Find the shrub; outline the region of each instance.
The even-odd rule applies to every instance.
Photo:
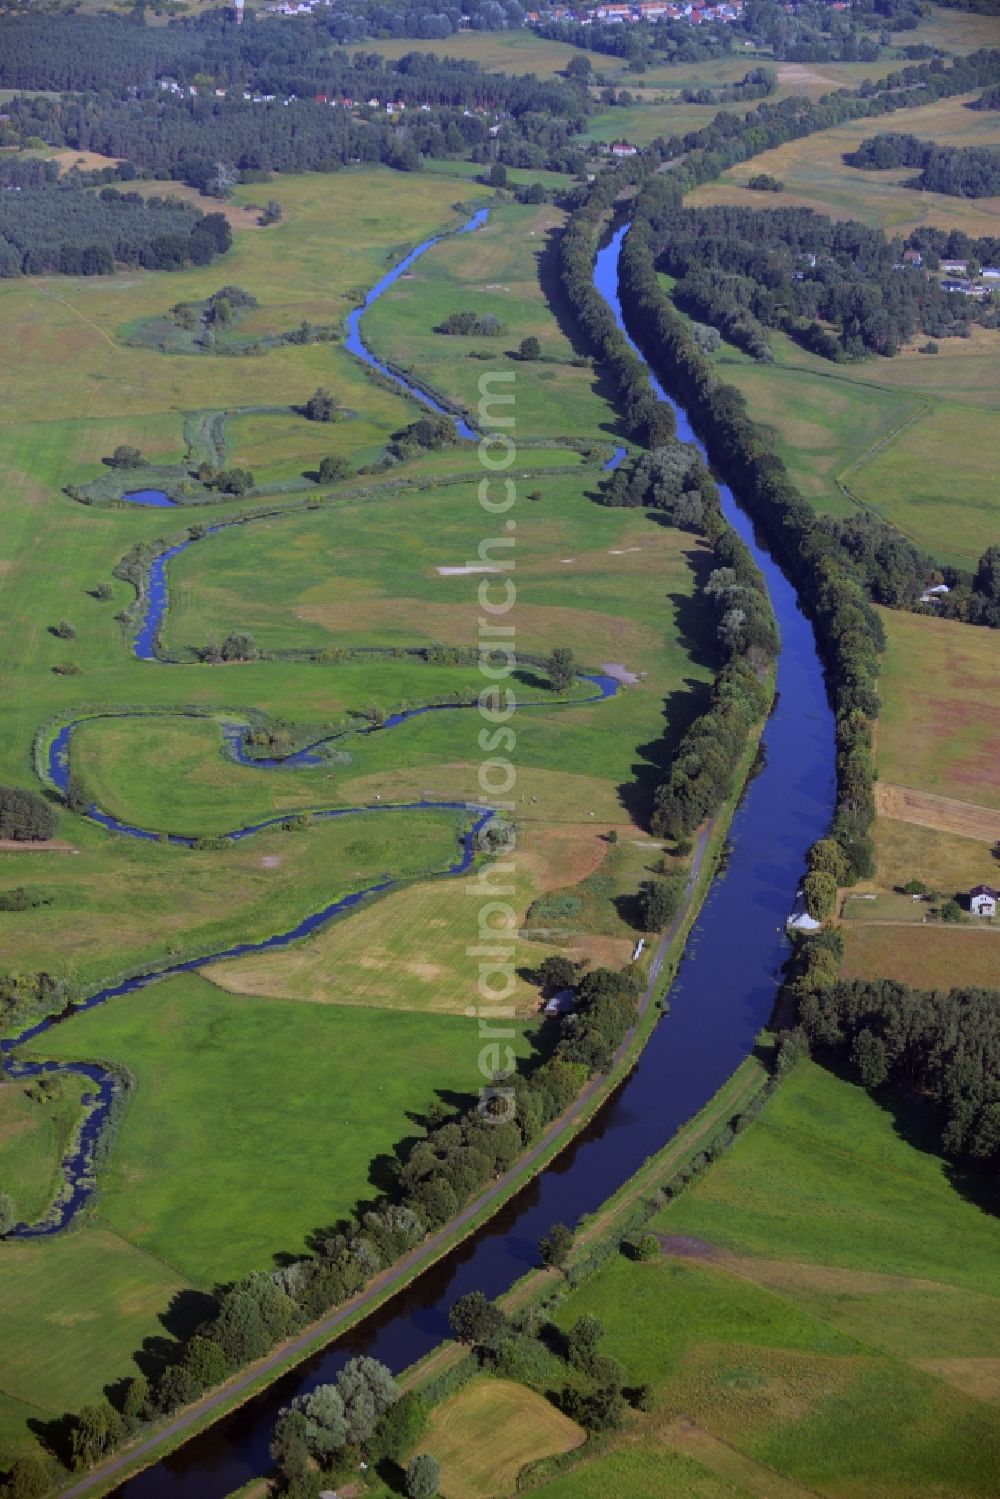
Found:
[[[0,911],[7,912],[19,912],[50,904],[50,897],[43,892],[31,887],[19,886],[0,892]]]
[[[53,837],[57,823],[56,813],[50,804],[36,793],[18,787],[0,786],[0,838],[22,841],[39,841]]]
[[[832,914],[836,898],[837,882],[833,875],[823,870],[812,870],[806,877],[803,883],[803,889],[808,913],[816,920],[825,920]]]
[[[119,444],[115,449],[112,455],[107,461],[108,465],[117,469],[133,469],[145,466],[147,460],[138,448],[124,444]]]

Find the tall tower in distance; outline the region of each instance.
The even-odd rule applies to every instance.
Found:
[[[242,25],[244,20],[244,0],[234,0],[236,21],[237,25]]]

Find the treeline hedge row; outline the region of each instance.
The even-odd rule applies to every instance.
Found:
[[[942,146],[909,134],[883,133],[863,141],[855,151],[846,155],[845,160],[849,165],[866,170],[886,170],[901,167],[920,167],[919,176],[904,185],[947,195],[977,198],[995,195],[1000,191],[1000,148],[984,146]]]
[[[789,989],[796,1002],[800,1028],[813,1051],[849,1065],[862,1085],[930,1102],[937,1147],[948,1156],[994,1170],[1000,1163],[1000,992],[971,986],[929,991],[888,979],[836,980],[843,943],[837,930],[828,930],[814,938],[798,940],[788,971]]]
[[[739,390],[723,383],[696,344],[690,330],[661,288],[655,268],[661,228],[670,221],[677,188],[658,178],[640,195],[620,263],[620,293],[624,312],[657,365],[670,371],[670,382],[703,437],[714,462],[737,486],[742,502],[764,526],[776,552],[813,621],[826,667],[837,720],[838,802],[833,833],[846,855],[849,877],[862,878],[873,872],[873,856],[869,828],[874,817],[873,768],[868,720],[878,713],[876,682],[883,639],[882,626],[857,575],[791,483],[781,459],[769,451],[747,413],[745,400]]]

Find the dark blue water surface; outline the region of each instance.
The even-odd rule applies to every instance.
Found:
[[[127,502],[141,506],[159,508],[176,508],[176,503],[164,491],[156,489],[142,489],[125,493],[122,498]]]
[[[832,813],[834,785],[833,723],[811,627],[799,607],[793,589],[760,543],[728,487],[721,490],[725,515],[747,542],[766,578],[782,633],[777,705],[763,735],[764,768],[752,781],[731,825],[731,859],[708,895],[670,992],[670,1013],[659,1022],[632,1073],[589,1128],[485,1227],[354,1330],[170,1456],[124,1484],[119,1491],[132,1499],[217,1499],[269,1467],[268,1440],[276,1413],[291,1397],[331,1378],[349,1357],[364,1350],[399,1371],[447,1335],[447,1312],[456,1298],[475,1288],[496,1296],[536,1262],[538,1238],[556,1221],[572,1222],[596,1207],[714,1093],[751,1049],[755,1035],[770,1015],[785,951],[784,926],[809,845],[825,831]],[[620,318],[616,269],[623,230],[598,255],[594,281]],[[680,437],[694,441],[685,413],[675,406]],[[669,401],[654,378],[656,393]]]
[[[411,268],[414,262],[440,241],[441,235],[426,240],[414,249],[376,284],[367,295],[362,306],[352,311],[347,318],[347,333],[344,346],[367,365],[403,385],[409,394],[435,413],[453,416],[426,391],[404,379],[376,357],[363,340],[360,329],[361,320],[366,309]],[[462,234],[478,229],[486,223],[489,211],[485,208],[478,211],[456,233]],[[460,418],[454,418],[457,432],[462,439],[477,441],[479,434]]]

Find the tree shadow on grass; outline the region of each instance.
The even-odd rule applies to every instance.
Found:
[[[564,291],[559,273],[558,252],[561,231],[555,227],[547,231],[536,258],[539,283],[547,304],[560,331],[572,345],[575,355],[589,356],[592,352],[578,325],[571,305]],[[618,394],[613,382],[602,366],[592,370],[592,393],[614,409],[618,400]],[[600,431],[620,440],[627,438],[627,427],[620,419],[600,423]]]
[[[956,1192],[968,1202],[992,1216],[1000,1216],[1000,1183],[969,1161],[948,1159],[942,1152],[940,1128],[932,1101],[923,1095],[890,1085],[867,1091],[870,1098],[890,1119],[896,1135],[914,1149],[941,1161],[945,1177]],[[858,1076],[847,1059],[833,1053],[819,1052],[815,1059],[838,1079],[859,1088]]]
[[[683,687],[673,690],[664,700],[664,715],[666,727],[662,736],[636,747],[640,758],[631,766],[632,778],[617,787],[620,804],[638,825],[647,827],[652,814],[656,789],[665,778],[675,755],[679,741],[690,725],[707,707],[711,692],[711,683],[692,678],[685,678]]]

